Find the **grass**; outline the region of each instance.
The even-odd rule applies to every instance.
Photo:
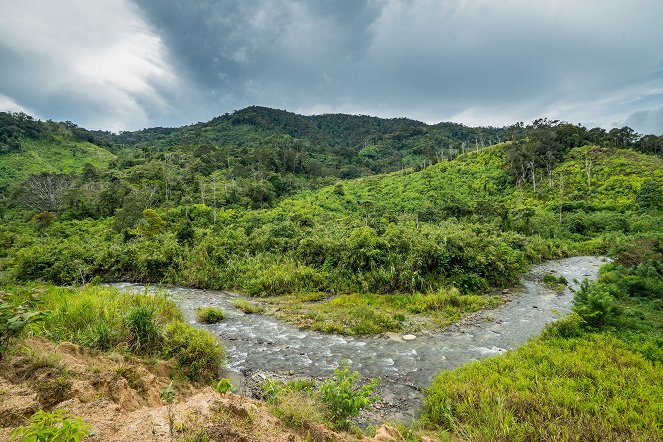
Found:
[[[265,311],[264,307],[252,302],[242,298],[238,298],[233,301],[233,306],[246,314],[260,314]]]
[[[592,312],[583,310],[547,327],[541,335],[520,348],[500,356],[469,364],[455,370],[438,374],[429,390],[425,403],[424,423],[440,432],[439,438],[485,441],[558,440],[663,440],[663,304],[660,298],[632,297],[620,292],[618,287],[629,273],[645,271],[644,265],[632,270],[607,264],[602,270],[600,279],[580,292],[600,291],[606,299],[614,293],[620,304],[619,312],[602,324],[587,322]],[[576,295],[576,307],[583,298],[579,291]],[[594,309],[604,308],[602,303],[588,305]]]
[[[196,309],[196,317],[199,322],[206,324],[213,324],[219,322],[224,319],[224,313],[222,309],[212,306],[207,307],[200,307]]]
[[[36,290],[25,288],[13,289],[13,298],[19,302],[38,292],[40,299],[40,307],[50,312],[41,324],[30,326],[29,331],[57,342],[70,341],[98,351],[113,351],[145,357],[173,358],[179,369],[190,379],[196,381],[214,378],[224,361],[225,351],[220,342],[205,330],[197,329],[182,321],[182,314],[173,301],[164,295],[132,294],[122,292],[114,288],[97,286],[87,286],[76,288],[46,286]],[[129,375],[124,369],[120,376]]]
[[[22,181],[26,176],[43,172],[58,173],[82,172],[85,163],[89,163],[98,169],[104,169],[115,156],[110,152],[102,148],[87,142],[69,141],[60,142],[55,140],[50,142],[31,140],[23,140],[21,151],[0,155],[0,186],[12,186]]]
[[[488,308],[494,308],[502,302],[498,296],[478,295],[464,295],[453,289],[444,289],[428,294],[385,295],[367,294],[351,294],[339,295],[331,299],[321,301],[319,296],[290,296],[270,301],[275,304],[274,314],[280,319],[286,320],[300,327],[322,331],[352,335],[374,335],[387,332],[417,331],[423,329],[435,329],[444,327],[458,320],[465,314]]]

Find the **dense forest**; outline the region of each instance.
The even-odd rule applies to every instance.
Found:
[[[416,316],[432,318],[431,327],[443,327],[468,312],[497,305],[496,289],[515,285],[530,265],[543,260],[583,254],[604,254],[615,258],[596,283],[586,284],[576,295],[575,314],[547,329],[543,336],[507,356],[440,375],[431,388],[420,429],[479,440],[544,439],[554,431],[536,419],[559,420],[562,436],[583,435],[579,440],[627,438],[640,441],[662,432],[660,393],[663,353],[661,306],[663,290],[663,136],[637,134],[629,127],[606,130],[546,119],[500,128],[472,128],[450,122],[430,125],[411,120],[345,115],[306,116],[260,107],[250,107],[209,121],[179,128],[155,128],[117,134],[86,130],[71,123],[41,122],[24,114],[0,113],[0,282],[18,293],[16,304],[30,296],[22,287],[34,284],[82,285],[125,280],[233,290],[255,298],[245,308],[263,309],[299,326],[330,332],[365,335],[411,330]],[[576,384],[545,385],[551,397],[535,399],[540,406],[532,407],[534,383],[575,374],[543,371],[532,361],[555,357],[564,368],[578,363],[576,354],[599,355],[603,369],[628,360],[633,373],[621,373],[652,386],[641,394],[650,402],[637,404],[612,387],[609,406],[592,400],[569,406]],[[108,327],[128,327],[111,318],[102,324],[81,324],[79,332],[65,332],[66,325],[48,325],[51,338],[106,349],[114,346]],[[181,366],[190,364],[177,333],[190,333],[171,325],[146,349],[134,343],[136,353],[151,354],[165,341],[170,356],[182,357]],[[582,368],[594,386],[610,382],[596,365]],[[491,378],[490,370],[522,372],[515,386],[501,378]],[[164,321],[179,320],[167,304],[149,307]],[[210,368],[206,364],[189,376],[195,380]],[[477,378],[490,378],[483,387],[475,382]],[[600,428],[588,425],[598,415]],[[606,353],[618,348],[611,361]],[[474,396],[473,406],[463,401]]]

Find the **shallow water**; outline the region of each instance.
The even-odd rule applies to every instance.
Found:
[[[441,332],[419,336],[413,341],[404,341],[398,336],[371,338],[350,337],[299,329],[269,316],[245,314],[232,306],[232,300],[238,296],[229,292],[194,289],[170,286],[163,287],[181,306],[188,321],[195,326],[206,328],[218,336],[226,346],[229,370],[246,376],[257,371],[318,378],[328,376],[341,360],[348,360],[365,378],[382,377],[379,392],[383,399],[382,412],[378,411],[379,418],[407,419],[415,415],[417,407],[421,405],[421,390],[429,385],[437,372],[455,367],[469,361],[492,356],[517,347],[539,333],[548,323],[569,312],[572,299],[572,289],[577,289],[583,279],[596,279],[599,267],[607,261],[601,257],[573,257],[535,265],[523,278],[519,287],[509,290],[510,301],[492,310],[484,311]],[[196,323],[194,312],[196,307],[213,305],[222,308],[227,317],[218,324],[206,325]],[[560,295],[545,287],[539,280],[547,273],[565,276],[570,286]],[[138,284],[120,283],[112,286],[130,291],[143,290],[144,286]]]

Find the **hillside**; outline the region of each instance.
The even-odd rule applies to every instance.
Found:
[[[406,345],[404,334],[430,334],[476,321],[477,330],[488,333],[476,312],[508,303],[516,311],[541,305],[521,306],[513,288],[532,263],[565,256],[606,254],[616,260],[603,268],[596,283],[572,281],[577,290],[571,315],[514,352],[438,375],[429,390],[422,417],[410,425],[380,430],[381,437],[459,439],[494,440],[643,440],[660,435],[661,323],[663,216],[663,159],[615,131],[598,133],[564,123],[542,121],[516,130],[515,140],[454,154],[417,167],[350,179],[312,175],[304,169],[280,170],[275,151],[295,144],[332,163],[341,143],[353,143],[352,130],[332,131],[345,116],[300,117],[268,110],[274,119],[233,124],[231,115],[213,123],[173,130],[151,129],[124,145],[108,134],[94,134],[69,124],[40,123],[23,117],[22,129],[4,145],[0,159],[15,161],[26,180],[2,202],[0,236],[1,317],[41,322],[27,330],[55,342],[71,342],[103,354],[91,362],[84,349],[64,343],[60,352],[49,341],[28,341],[34,352],[16,347],[0,370],[13,417],[0,432],[27,421],[15,416],[20,397],[38,394],[25,413],[58,405],[40,401],[47,391],[92,425],[107,425],[96,411],[102,406],[123,422],[118,431],[153,422],[139,431],[165,433],[169,407],[155,395],[171,378],[178,381],[176,415],[199,409],[205,419],[177,427],[178,434],[220,440],[235,426],[238,439],[259,438],[265,422],[284,437],[307,438],[315,431],[338,440],[352,435],[329,431],[351,428],[350,411],[332,411],[341,387],[353,384],[336,371],[336,384],[325,389],[306,379],[284,383],[263,379],[259,387],[269,407],[178,382],[182,379],[214,381],[225,349],[206,331],[192,327],[168,296],[131,295],[100,286],[99,282],[124,281],[234,290],[232,314],[271,315],[301,328],[345,335],[374,336],[379,345]],[[429,138],[431,128],[407,120],[385,121],[352,116],[347,127],[365,118],[367,132],[390,138],[389,130],[414,131],[401,140],[406,144]],[[120,398],[81,399],[94,382],[121,387]],[[572,285],[562,276],[548,272],[537,277],[550,297]],[[354,412],[371,404],[370,385],[345,391]],[[46,199],[30,198],[28,183],[52,184],[68,170],[64,186],[46,186]],[[162,377],[149,368],[156,358],[169,358],[175,372]],[[154,380],[150,401],[138,401],[134,389]],[[242,338],[232,336],[228,352],[243,348]],[[228,145],[200,142],[223,134]],[[14,373],[26,364],[34,371],[24,378]],[[239,419],[218,410],[241,407]],[[58,374],[54,381],[38,383],[48,372]],[[262,110],[251,109],[236,115],[262,115]],[[210,406],[203,411],[193,404],[199,400]],[[354,338],[331,337],[346,344]],[[321,136],[320,144],[305,137]]]
[[[393,171],[439,161],[443,157],[447,158],[473,146],[493,144],[506,137],[506,128],[473,128],[453,123],[431,125],[408,119],[384,119],[375,117],[338,114],[306,116],[264,107],[252,106],[232,113],[215,118],[209,122],[171,129],[157,128],[134,132],[124,132],[112,138],[118,144],[146,149],[189,151],[203,148],[207,167],[221,169],[241,165],[249,169],[261,166],[271,172],[287,172],[318,176],[330,175],[345,178]],[[235,174],[242,175],[240,169]]]

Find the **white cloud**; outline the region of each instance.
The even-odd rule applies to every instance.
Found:
[[[55,2],[28,1],[22,2],[0,1],[0,49],[12,61],[0,67],[0,93],[10,94],[22,102],[33,104],[35,108],[46,107],[61,118],[68,119],[91,126],[113,129],[126,128],[139,128],[150,123],[150,117],[169,112],[168,91],[178,89],[178,79],[169,63],[167,51],[160,37],[146,24],[137,8],[127,1],[103,1],[68,0]]]
[[[14,100],[10,97],[0,94],[0,111],[9,112],[22,112],[30,115],[34,117],[38,117],[35,112],[21,105]]]

